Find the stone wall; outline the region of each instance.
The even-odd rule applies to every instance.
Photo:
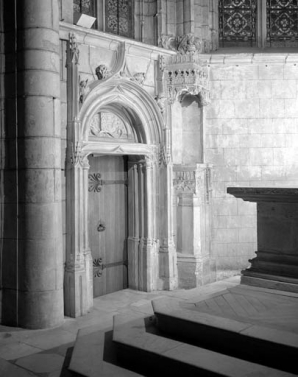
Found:
[[[298,78],[298,54],[292,54],[246,54],[239,55],[213,55],[210,59],[210,71],[211,103],[206,110],[205,162],[214,164],[213,177],[213,224],[212,247],[217,259],[217,278],[219,279],[237,272],[248,265],[247,260],[253,256],[256,249],[256,205],[237,199],[227,194],[227,187],[235,186],[258,187],[298,187],[298,152],[297,148],[298,136],[298,100],[297,96]]]

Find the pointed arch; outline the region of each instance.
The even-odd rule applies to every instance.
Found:
[[[134,129],[140,143],[152,145],[161,145],[163,142],[163,132],[164,124],[162,116],[158,107],[154,99],[138,84],[127,79],[119,78],[112,78],[109,80],[96,82],[87,96],[79,114],[79,119],[81,126],[79,138],[81,142],[87,142],[91,120],[96,113],[106,110],[119,114],[119,107],[126,109],[122,114]]]

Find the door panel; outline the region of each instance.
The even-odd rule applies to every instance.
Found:
[[[127,163],[125,158],[121,156],[102,156],[89,158],[90,167],[89,176],[96,177],[98,184],[97,189],[91,189],[95,187],[89,184],[89,213],[88,217],[89,231],[89,241],[93,259],[95,266],[94,271],[96,274],[93,284],[94,288],[94,297],[102,295],[127,288]]]

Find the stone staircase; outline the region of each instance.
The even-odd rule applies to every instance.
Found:
[[[152,300],[154,316],[150,316],[132,311],[121,314],[115,316],[113,328],[106,331],[96,331],[87,328],[79,331],[69,367],[70,371],[86,377],[113,376],[125,377],[132,376],[229,376],[234,377],[251,376],[258,376],[279,377],[297,375],[298,371],[298,366],[296,362],[298,352],[298,334],[257,324],[213,315],[195,310],[182,304],[176,299],[167,299]]]

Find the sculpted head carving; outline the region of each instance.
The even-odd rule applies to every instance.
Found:
[[[107,67],[103,64],[102,64],[98,66],[95,71],[96,75],[98,79],[98,80],[102,80],[108,77],[108,71]]]

